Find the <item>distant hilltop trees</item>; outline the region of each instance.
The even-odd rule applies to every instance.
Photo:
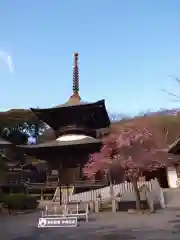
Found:
[[[153,111],[148,110],[145,112],[141,112],[137,115],[136,116],[132,116],[124,114],[116,113],[109,113],[109,117],[112,123],[113,122],[117,122],[122,120],[126,120],[138,117],[149,116],[156,116],[160,115],[162,116],[171,115],[175,115],[175,116],[179,114],[180,114],[180,108],[175,108],[173,109],[160,109],[160,110],[155,112]]]

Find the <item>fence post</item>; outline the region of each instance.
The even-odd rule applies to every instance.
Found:
[[[162,190],[156,177],[155,179],[151,180],[152,188],[152,194],[155,201],[155,204],[161,205],[159,206],[163,208],[165,207],[164,199],[164,195]]]
[[[115,198],[112,198],[112,212],[116,212],[117,211],[117,207],[116,200]]]
[[[100,200],[101,200],[99,196],[95,201],[95,211],[97,214],[100,210]]]
[[[41,188],[41,200],[44,200],[43,192],[43,188]]]
[[[94,210],[94,203],[95,202],[91,201],[89,203],[89,208],[91,213],[94,212],[95,208]]]
[[[166,206],[165,202],[164,193],[162,188],[160,188],[160,202],[161,208],[165,208]]]

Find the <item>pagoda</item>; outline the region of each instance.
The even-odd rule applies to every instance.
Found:
[[[79,92],[79,76],[78,57],[78,53],[75,53],[74,56],[73,79],[73,93],[67,102],[61,105],[52,108],[42,109],[36,108],[31,108],[31,110],[38,118],[38,119],[43,121],[52,128],[55,132],[56,140],[50,141],[43,143],[28,145],[19,145],[18,147],[26,154],[48,162],[55,170],[55,168],[59,170],[59,182],[61,175],[61,169],[70,168],[75,168],[79,165],[81,170],[83,166],[88,160],[89,154],[95,152],[99,152],[101,145],[101,140],[97,137],[97,133],[99,129],[106,128],[110,126],[110,120],[108,116],[105,104],[105,100],[100,100],[96,102],[90,103],[82,101]]]

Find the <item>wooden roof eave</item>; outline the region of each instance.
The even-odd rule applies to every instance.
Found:
[[[55,107],[49,108],[31,108],[32,112],[36,113],[34,114],[43,113],[49,111],[58,111],[58,109],[68,108],[70,107],[77,108],[81,107],[79,108],[86,107],[93,107],[103,105],[105,108],[105,100],[104,99],[91,103],[84,102],[82,101],[77,104],[69,104],[69,102],[64,103],[66,104],[59,105]]]
[[[38,144],[24,145],[20,145],[16,146],[19,147],[23,149],[23,148],[26,149],[34,149],[38,148],[59,147],[69,146],[69,147],[71,146],[87,144],[96,144],[101,143],[101,140],[100,139],[90,138],[87,138],[79,140],[65,141],[58,141],[56,140],[42,143]]]
[[[6,148],[12,146],[14,145],[10,142],[5,140],[0,137],[0,148]]]

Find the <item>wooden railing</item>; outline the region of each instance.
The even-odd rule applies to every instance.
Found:
[[[70,186],[71,187],[84,187],[88,186],[86,187],[97,186],[102,187],[107,186],[107,182],[103,181],[77,181],[72,184],[67,184],[69,185],[62,184],[62,187]],[[53,187],[54,188],[58,187],[58,182],[48,182],[44,183],[30,182],[23,181],[21,182],[25,184],[29,187],[41,188],[42,187],[50,187],[48,188]]]
[[[30,195],[37,198],[39,200],[52,200],[54,195],[55,194],[47,193],[31,193]]]

